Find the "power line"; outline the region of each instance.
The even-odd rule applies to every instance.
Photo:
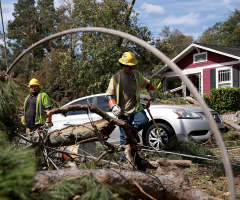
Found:
[[[170,154],[182,156],[188,157],[201,159],[206,160],[217,162],[223,163],[223,162],[218,160],[206,158],[197,156],[190,155],[178,153],[166,151],[165,150],[161,150],[157,151],[157,150],[141,149],[143,151],[157,152],[160,153]],[[240,165],[235,164],[231,163],[230,163],[231,165],[238,166],[240,167]]]

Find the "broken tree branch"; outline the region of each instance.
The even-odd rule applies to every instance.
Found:
[[[221,116],[224,123],[228,125],[234,129],[234,130],[239,131],[240,131],[240,126],[238,124],[226,119],[222,116]]]
[[[131,4],[128,5],[126,10],[125,13],[124,19],[122,24],[121,26],[121,30],[124,31],[124,28],[129,27],[129,19],[132,12],[132,10],[134,6],[136,0],[132,0]],[[117,43],[119,48],[121,46],[124,38],[120,37],[119,36],[118,42]]]
[[[196,100],[191,97],[187,96],[189,97],[185,97],[184,100],[190,103],[195,105],[199,105],[199,104]]]

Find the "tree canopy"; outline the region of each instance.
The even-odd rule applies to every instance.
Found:
[[[58,102],[64,102],[89,94],[105,92],[110,78],[114,74],[120,70],[118,60],[125,51],[131,51],[135,53],[138,61],[136,68],[146,76],[150,75],[163,66],[164,64],[149,51],[134,43],[123,38],[103,33],[94,32],[71,34],[60,37],[44,44],[34,49],[28,54],[23,57],[13,70],[19,74],[18,79],[27,86],[28,81],[34,77],[39,79],[43,86],[43,90],[48,93],[57,106],[61,106]],[[101,1],[91,0],[65,0],[59,7],[55,9],[53,0],[19,0],[14,6],[14,19],[8,22],[7,36],[9,40],[8,45],[8,59],[10,64],[22,52],[36,42],[47,36],[57,32],[69,29],[83,27],[102,27],[114,29],[129,33],[153,45],[171,59],[173,58],[194,41],[192,35],[185,35],[179,30],[165,26],[162,30],[157,38],[154,38],[147,25],[142,25],[138,23],[138,14],[134,9],[135,0],[129,2],[125,0],[105,0]],[[197,41],[202,43],[229,46],[239,46],[240,29],[239,22],[240,17],[239,10],[235,9],[225,22],[220,22],[211,27],[202,34]],[[0,57],[2,58],[1,71],[6,70],[4,47],[0,45]]]
[[[112,75],[119,70],[118,60],[122,55],[124,51],[132,51],[136,54],[137,58],[140,58],[139,54],[141,54],[141,48],[131,43],[131,42],[116,36],[96,32],[94,33],[88,33],[80,34],[77,39],[80,46],[80,53],[75,67],[75,76],[79,77],[71,80],[75,82],[71,85],[84,85],[88,89],[88,93],[96,93],[103,92],[107,89],[108,82]],[[132,9],[135,1],[133,1],[129,6],[125,0],[105,0],[101,2],[83,0],[81,1],[75,1],[74,8],[73,17],[76,18],[74,25],[74,27],[104,27],[123,31],[142,38],[146,41],[151,41],[151,32],[145,27],[137,26],[137,16]],[[143,59],[142,62],[146,62]]]

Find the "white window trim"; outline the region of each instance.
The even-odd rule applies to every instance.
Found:
[[[224,67],[216,68],[216,88],[219,88],[219,81],[218,72],[221,70],[226,70],[230,69],[231,84],[230,88],[231,87],[233,87],[233,81],[232,70],[232,66],[227,66],[229,67]]]
[[[193,54],[193,63],[198,63],[204,62],[208,61],[208,56],[207,52],[201,52],[203,53],[199,53]],[[202,55],[200,54],[206,54],[206,60],[204,61],[197,62],[195,61],[195,57],[198,55]]]

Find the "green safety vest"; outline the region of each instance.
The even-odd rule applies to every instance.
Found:
[[[36,105],[36,109],[35,124],[44,124],[46,121],[46,113],[43,111],[46,109],[52,107],[52,104],[49,97],[46,93],[40,92],[39,93],[37,97]],[[26,125],[25,108],[26,103],[28,98],[29,98],[30,94],[25,98],[24,107],[23,106],[24,111],[24,124]]]
[[[136,83],[136,87],[137,87],[135,95],[136,95],[136,102],[137,100],[136,111],[138,112],[144,109],[141,103],[140,102],[140,91],[141,87],[145,87],[146,88],[151,84],[149,80],[144,77],[139,71],[135,70],[132,71],[135,77]],[[106,92],[106,95],[113,95],[115,98],[117,102],[118,105],[119,103],[119,96],[120,78],[120,72],[117,72],[119,73],[113,75],[110,81],[108,88]]]

